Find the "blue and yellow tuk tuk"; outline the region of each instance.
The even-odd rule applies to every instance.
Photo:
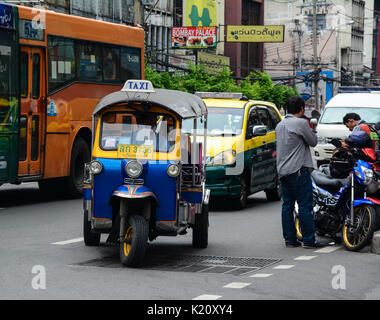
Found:
[[[148,242],[153,240],[158,236],[173,236],[185,234],[192,227],[192,243],[194,248],[205,248],[208,244],[208,204],[210,192],[205,187],[205,173],[207,114],[207,109],[203,101],[195,95],[173,90],[155,89],[149,81],[141,80],[128,80],[122,90],[108,95],[101,100],[93,111],[92,161],[85,165],[84,196],[84,218],[83,231],[85,244],[89,246],[99,245],[102,232],[109,234],[107,242],[120,244],[120,261],[127,266],[139,266],[143,262]],[[194,119],[194,128],[192,133],[181,132],[183,120]],[[197,124],[202,123],[205,134],[197,140]]]

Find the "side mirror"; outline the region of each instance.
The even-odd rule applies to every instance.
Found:
[[[310,124],[315,125],[317,125],[318,121],[318,119],[314,118],[313,117],[310,121]]]
[[[268,132],[268,128],[264,125],[254,125],[256,126],[251,126],[249,127],[250,133],[252,137],[261,136],[265,136]]]

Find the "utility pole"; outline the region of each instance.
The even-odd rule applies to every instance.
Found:
[[[312,31],[313,51],[313,62],[314,72],[313,79],[314,91],[315,105],[315,109],[319,111],[320,107],[319,106],[319,91],[318,91],[319,73],[318,59],[317,50],[317,0],[313,0],[313,27]]]
[[[298,71],[301,71],[302,73],[302,42],[303,32],[300,23],[299,19],[295,19],[294,21],[296,26],[296,29],[292,31],[295,32],[298,34]]]

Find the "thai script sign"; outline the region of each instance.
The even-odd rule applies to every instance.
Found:
[[[175,48],[212,48],[216,47],[217,40],[216,31],[216,27],[172,27],[172,46],[175,50]]]
[[[14,28],[14,18],[13,11],[12,7],[4,4],[0,4],[0,25],[1,27],[10,28]]]
[[[227,28],[227,34],[226,41],[229,42],[284,42],[285,29],[284,25],[267,25],[245,26],[238,26],[229,25]]]
[[[198,64],[200,64],[204,65],[205,69],[205,71],[211,74],[216,74],[222,72],[224,67],[229,67],[230,63],[230,59],[229,57],[220,55],[212,54],[204,52],[198,52]]]

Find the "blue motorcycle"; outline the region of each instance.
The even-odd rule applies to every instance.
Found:
[[[339,165],[349,171],[346,179],[335,178],[330,175],[330,169],[329,165],[321,166],[321,170],[315,170],[311,173],[313,189],[313,212],[316,231],[318,235],[325,236],[332,238],[337,242],[343,241],[345,248],[350,251],[359,251],[371,240],[376,227],[376,205],[372,200],[367,198],[367,188],[374,183],[374,172],[370,163],[362,160],[358,160],[354,163],[346,160],[334,160],[340,162]],[[295,224],[299,240],[302,240],[302,231],[300,226],[297,206],[295,209]]]

